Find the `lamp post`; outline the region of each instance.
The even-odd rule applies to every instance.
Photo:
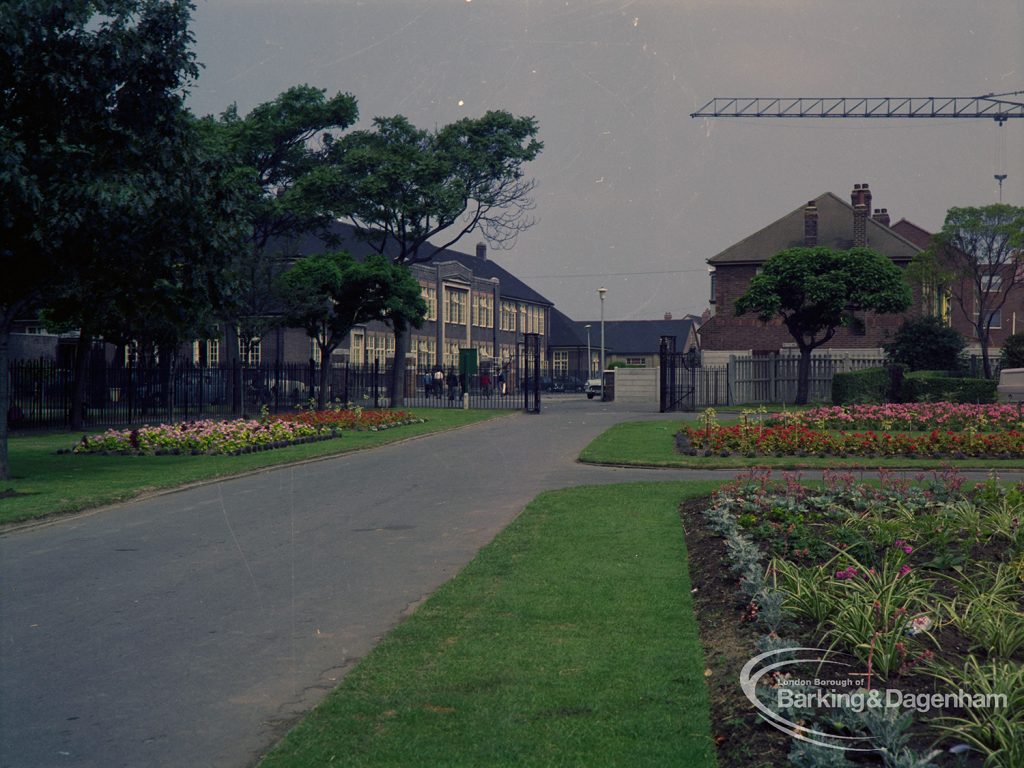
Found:
[[[591,342],[590,331],[591,325],[587,324],[584,326],[587,332],[588,360],[588,371],[587,380],[592,379],[592,361]]]
[[[598,290],[601,305],[600,320],[600,333],[601,337],[600,358],[600,368],[599,375],[601,379],[601,391],[602,401],[604,398],[604,381],[603,376],[605,368],[605,337],[604,314],[604,302],[607,291],[606,287],[600,287]]]

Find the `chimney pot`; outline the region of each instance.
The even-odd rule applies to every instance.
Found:
[[[487,260],[487,246],[485,242],[478,242],[476,245],[476,257],[482,260]]]
[[[665,312],[664,315],[664,320],[668,321],[672,320],[672,314],[669,312]]]

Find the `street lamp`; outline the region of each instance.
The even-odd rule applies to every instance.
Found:
[[[598,289],[601,305],[600,323],[601,335],[600,360],[600,368],[599,375],[601,379],[601,391],[602,401],[604,398],[604,378],[603,376],[605,368],[605,337],[604,314],[604,301],[607,290],[604,286]]]
[[[591,342],[590,331],[591,325],[586,323],[584,327],[587,332],[588,360],[588,373],[587,380],[592,379],[592,361]]]

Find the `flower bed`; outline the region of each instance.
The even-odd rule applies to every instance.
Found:
[[[339,437],[342,433],[336,428],[272,421],[243,420],[221,421],[211,420],[141,427],[130,430],[111,430],[83,438],[73,449],[73,453],[82,454],[96,453],[132,455],[237,454],[283,447],[298,443]]]
[[[271,419],[282,422],[302,424],[320,427],[334,427],[346,430],[363,430],[376,431],[424,421],[409,412],[389,410],[367,410],[356,407],[348,409],[330,409],[321,411],[305,410],[276,415]]]
[[[993,458],[1024,458],[1024,432],[1014,430],[993,433],[961,432],[933,430],[927,433],[877,432],[825,432],[798,425],[782,426],[748,425],[684,428],[679,448],[694,455],[700,451],[716,455],[729,454],[774,455],[885,456],[922,456],[944,458],[988,457]]]
[[[1024,491],[1000,487],[994,480],[968,489],[954,472],[933,475],[915,486],[883,473],[881,487],[857,484],[852,475],[826,472],[824,488],[805,488],[793,474],[780,483],[768,473],[750,473],[717,493],[703,515],[707,527],[723,539],[737,581],[736,613],[756,628],[760,638],[750,650],[752,664],[768,660],[745,689],[751,705],[792,726],[791,761],[797,765],[851,766],[843,754],[845,748],[858,747],[857,764],[896,766],[1024,765],[1024,557]],[[749,676],[752,667],[746,664],[740,676]]]
[[[768,425],[798,425],[820,429],[849,430],[958,431],[969,429],[981,432],[1024,430],[1024,415],[1019,405],[1001,404],[964,404],[938,402],[898,404],[833,406],[814,408],[807,410],[771,414]]]
[[[677,447],[683,453],[727,456],[736,453],[749,456],[782,455],[811,456],[922,456],[934,458],[991,458],[1014,459],[1024,457],[1024,425],[1019,421],[1017,407],[937,403],[900,405],[822,408],[775,415],[762,422],[764,411],[744,411],[741,424],[731,426],[719,425],[713,408],[703,412],[697,427],[684,427],[677,435]],[[849,431],[859,425],[868,425],[865,431]],[[966,425],[960,430],[952,428],[961,422]],[[899,431],[925,429],[929,431]]]
[[[201,421],[146,426],[128,430],[111,430],[83,438],[71,451],[80,454],[162,455],[196,455],[239,454],[285,447],[296,444],[341,437],[343,430],[362,430],[377,431],[423,421],[406,412],[394,411],[366,411],[358,408],[349,410],[307,411],[255,420]]]

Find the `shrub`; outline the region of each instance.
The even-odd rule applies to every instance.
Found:
[[[833,402],[840,406],[854,402],[885,402],[889,394],[892,374],[885,368],[866,368],[862,371],[857,371],[847,374],[836,374],[833,378]]]
[[[1024,333],[1018,333],[1008,337],[1000,353],[1001,368],[1019,368],[1024,367]]]
[[[907,374],[902,387],[901,399],[905,402],[939,402],[972,403],[995,403],[997,381],[986,379],[963,378],[937,375],[933,373],[921,371]]]
[[[945,325],[942,321],[935,317],[928,316],[905,321],[896,332],[892,342],[883,345],[890,360],[907,366],[912,371],[928,369],[956,370],[959,366],[959,356],[966,345],[966,341],[958,331]]]

